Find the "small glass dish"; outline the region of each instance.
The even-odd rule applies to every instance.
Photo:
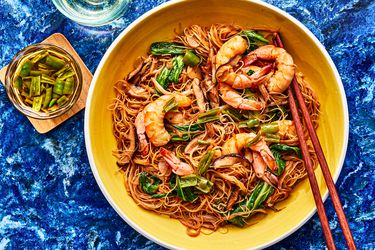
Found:
[[[14,107],[23,114],[32,118],[43,120],[55,118],[65,113],[72,108],[79,98],[82,90],[82,73],[78,64],[72,56],[64,49],[55,45],[49,44],[35,44],[27,47],[18,52],[16,56],[12,60],[8,66],[6,73],[5,82],[6,92]],[[63,58],[67,65],[69,65],[74,75],[70,76],[74,79],[74,85],[66,101],[53,110],[48,110],[48,112],[42,111],[37,111],[24,103],[20,90],[15,87],[15,82],[21,69],[24,62],[31,58],[39,51],[47,51],[51,56],[55,56],[59,58]]]
[[[60,12],[68,18],[80,24],[88,26],[99,26],[107,24],[114,20],[118,18],[124,13],[128,6],[131,0],[52,0],[53,3]]]

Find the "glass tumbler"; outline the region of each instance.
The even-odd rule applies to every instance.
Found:
[[[127,8],[131,0],[52,0],[57,9],[63,14],[70,19],[80,24],[90,26],[99,26],[107,24],[121,16]]]

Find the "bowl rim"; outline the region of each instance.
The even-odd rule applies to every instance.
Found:
[[[146,232],[139,226],[126,216],[113,201],[110,195],[107,191],[98,173],[91,149],[91,145],[89,119],[93,92],[101,70],[107,59],[126,34],[147,17],[159,11],[164,8],[171,6],[184,1],[185,0],[173,0],[162,4],[146,12],[134,21],[125,29],[120,33],[107,50],[100,62],[96,70],[90,86],[86,103],[84,124],[85,144],[90,166],[96,181],[100,189],[107,200],[112,207],[122,219],[136,231],[150,240],[164,247],[171,249],[180,249],[175,246],[164,242]],[[269,9],[281,15],[291,21],[306,33],[314,42],[327,60],[332,69],[338,85],[343,108],[344,128],[343,149],[336,172],[333,177],[334,184],[336,183],[342,170],[347,151],[349,132],[349,116],[346,96],[342,81],[338,71],[333,61],[324,46],[310,30],[303,24],[285,11],[271,4],[258,0],[245,0]],[[315,208],[311,210],[301,222],[282,235],[262,245],[260,245],[252,249],[262,249],[273,245],[289,236],[301,227],[316,213],[317,209]],[[322,198],[324,203],[328,196],[328,191],[327,189]]]

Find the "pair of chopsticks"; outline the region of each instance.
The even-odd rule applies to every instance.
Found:
[[[295,125],[307,172],[314,199],[316,204],[319,217],[321,222],[324,235],[328,249],[336,249],[335,245],[329,225],[325,210],[315,175],[312,163],[306,142],[301,122],[292,89],[293,89],[297,99],[312,142],[317,155],[330,196],[346,241],[347,245],[349,249],[357,249],[345,215],[327,163],[318,138],[315,131],[301,91],[298,82],[294,76],[291,86],[288,87],[287,91],[290,108]],[[284,48],[282,42],[278,33],[277,32],[274,41],[274,45],[279,47]]]

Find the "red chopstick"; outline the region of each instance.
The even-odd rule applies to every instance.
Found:
[[[292,82],[292,86],[295,93],[311,139],[327,185],[331,198],[334,207],[347,244],[348,248],[352,250],[357,249],[343,209],[326,160],[314,128],[301,91],[295,76]],[[310,156],[305,139],[297,107],[294,98],[291,86],[288,86],[288,97],[289,103],[300,144],[307,171],[315,202],[317,206],[318,214],[322,225],[323,231],[328,248],[329,249],[335,249],[335,246],[329,226],[324,207],[320,194],[319,188],[316,179]],[[284,47],[278,33],[276,34],[274,42],[275,46]]]

